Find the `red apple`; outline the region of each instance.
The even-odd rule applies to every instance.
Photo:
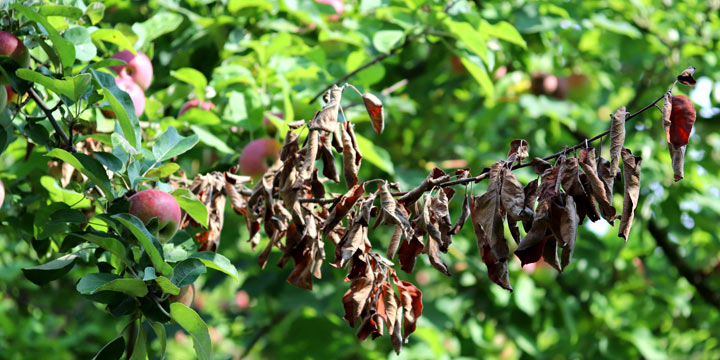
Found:
[[[184,103],[179,112],[178,113],[177,117],[179,117],[187,111],[193,108],[199,108],[205,111],[209,111],[216,107],[213,103],[196,99],[192,99]]]
[[[191,307],[194,300],[195,294],[194,285],[188,285],[181,288],[178,295],[171,295],[169,298],[170,302],[179,302],[183,304],[188,307]]]
[[[143,52],[137,52],[137,56],[128,50],[123,50],[113,55],[112,58],[119,59],[127,62],[127,65],[115,66],[110,68],[121,76],[126,75],[132,78],[132,80],[146,90],[151,84],[153,77],[153,68],[150,59]]]
[[[141,116],[144,110],[146,102],[145,95],[143,89],[137,84],[129,77],[120,75],[122,76],[115,79],[116,85],[122,90],[128,93],[132,101],[135,108],[136,114],[139,118]]]
[[[6,91],[7,97],[7,103],[10,104],[16,102],[18,97],[18,94],[13,91],[12,86],[8,84],[4,86]]]
[[[12,34],[4,31],[0,31],[0,55],[8,56],[13,59],[22,67],[28,67],[30,62],[30,55],[28,49],[22,42],[22,41]],[[7,84],[8,80],[0,72],[0,84]]]
[[[269,138],[262,138],[251,141],[242,151],[239,162],[241,173],[248,176],[258,177],[264,174],[267,170],[279,157],[282,145],[277,140]]]
[[[130,206],[129,213],[139,218],[146,224],[153,218],[158,218],[159,234],[159,239],[162,244],[171,239],[179,227],[181,219],[181,210],[179,205],[175,198],[168,193],[158,190],[151,189],[139,192],[129,198]]]

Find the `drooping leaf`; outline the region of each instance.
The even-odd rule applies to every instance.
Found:
[[[625,119],[628,114],[625,107],[623,106],[617,109],[615,113],[611,115],[612,123],[611,121],[610,136],[611,145],[610,150],[611,161],[610,176],[615,177],[619,168],[619,163],[621,155],[620,153],[624,146],[625,138]]]
[[[629,149],[624,148],[622,152],[623,160],[624,186],[624,194],[623,209],[620,222],[618,236],[627,241],[634,217],[634,212],[638,202],[640,187],[640,173],[642,158],[638,156],[634,156]]]
[[[311,176],[315,167],[315,159],[316,161],[319,145],[319,131],[315,130],[311,130],[308,135],[307,142],[304,148],[304,157],[301,168],[299,174],[300,179],[305,180],[310,179]]]
[[[511,146],[507,156],[507,161],[511,163],[511,164],[515,162],[520,163],[525,159],[529,157],[529,144],[523,139],[516,139],[511,142]]]
[[[72,154],[60,148],[56,148],[49,152],[48,152],[46,156],[51,157],[55,157],[70,164],[76,169],[85,175],[99,187],[108,198],[113,199],[114,195],[110,181],[102,164],[95,159],[85,154],[79,153]]]
[[[684,157],[689,141],[689,137],[696,118],[696,113],[694,105],[690,99],[681,95],[672,96],[669,103],[667,93],[663,107],[663,118],[668,144],[668,148],[670,152],[674,174],[674,180],[678,181],[684,178]],[[669,112],[669,127],[667,123],[667,113]]]
[[[345,311],[344,319],[348,322],[351,327],[354,327],[361,315],[373,287],[374,277],[366,276],[356,278],[352,282],[350,288],[345,294],[342,299]]]
[[[358,181],[358,175],[359,167],[358,154],[356,150],[356,146],[353,146],[353,140],[350,133],[352,131],[352,123],[346,122],[341,125],[342,131],[343,159],[343,172],[346,185],[349,188],[356,185]]]
[[[400,303],[403,308],[403,338],[407,341],[408,337],[415,331],[417,322],[422,314],[423,307],[422,300],[422,292],[411,283],[394,278],[394,282],[398,289],[399,293]]]
[[[591,194],[585,190],[581,177],[586,177],[585,174],[580,175],[578,158],[568,158],[566,160],[564,170],[561,176],[561,181],[562,187],[568,195],[572,196],[575,201],[579,223],[582,224],[586,216],[592,221],[597,221],[600,217]]]
[[[575,203],[573,197],[562,193],[551,201],[550,228],[558,244],[562,249],[562,254],[560,264],[561,270],[564,270],[571,260],[574,251],[577,235],[578,222]]]
[[[22,269],[24,276],[29,280],[37,285],[43,285],[51,281],[58,279],[68,273],[74,266],[79,259],[77,255],[73,254],[68,254],[41,265],[25,268]]]
[[[384,117],[383,105],[379,98],[374,95],[370,93],[363,93],[362,98],[364,103],[367,111],[369,115],[374,129],[377,134],[382,134],[384,127]]]
[[[327,236],[344,217],[352,208],[365,191],[364,184],[359,184],[354,186],[333,205],[329,215],[322,227],[323,234]]]
[[[594,148],[587,149],[584,149],[580,152],[579,159],[580,164],[584,172],[587,176],[595,199],[598,203],[602,217],[607,220],[610,224],[613,224],[616,212],[615,208],[612,205],[612,193],[607,191],[605,183],[600,178],[598,175]]]
[[[326,104],[320,111],[316,113],[314,119],[309,124],[309,130],[321,130],[328,133],[334,133],[338,125],[338,116],[343,88],[338,87],[337,85],[333,85],[331,89],[327,91],[323,98],[326,102]]]
[[[470,202],[467,192],[463,198],[462,208],[461,213],[458,220],[452,228],[448,233],[450,235],[457,235],[464,225],[467,220],[470,216]]]
[[[182,328],[190,334],[193,341],[193,345],[198,359],[205,360],[211,359],[212,345],[208,329],[206,324],[200,316],[193,310],[179,302],[170,303],[170,314],[173,320],[179,324]]]

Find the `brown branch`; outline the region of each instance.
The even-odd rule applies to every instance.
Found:
[[[648,229],[657,244],[663,251],[670,262],[686,280],[696,288],[697,292],[701,295],[704,300],[718,309],[720,309],[720,293],[713,291],[704,281],[704,277],[702,272],[693,269],[687,264],[679,253],[678,246],[672,243],[668,238],[666,229],[661,229],[651,218],[648,222]]]
[[[42,100],[37,92],[31,87],[28,91],[28,93],[38,106],[43,112],[49,120],[55,131],[68,146],[74,153],[76,150],[71,140],[55,119],[52,113],[58,107],[49,108]]]

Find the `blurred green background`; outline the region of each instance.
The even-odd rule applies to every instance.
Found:
[[[239,283],[214,271],[200,279],[194,306],[211,328],[215,358],[295,359],[299,358],[520,359],[720,359],[720,170],[720,80],[720,17],[720,1],[477,1],[357,0],[326,4],[310,0],[155,0],[151,1],[105,1],[104,19],[95,26],[119,29],[153,60],[155,74],[141,121],[151,124],[146,133],[150,138],[169,125],[199,133],[202,143],[177,161],[190,177],[236,164],[241,148],[254,138],[283,136],[282,121],[310,119],[323,103],[309,101],[325,87],[374,58],[393,51],[392,55],[347,79],[359,89],[377,94],[386,105],[385,133],[375,134],[357,95],[347,91],[343,104],[347,117],[355,123],[364,160],[359,179],[389,178],[405,190],[416,186],[434,166],[448,170],[469,166],[474,174],[505,157],[510,141],[520,137],[530,142],[530,156],[545,156],[609,128],[609,114],[624,104],[631,113],[658,98],[688,64],[697,67],[695,89],[677,85],[674,94],[688,94],[697,106],[698,117],[685,162],[685,180],[674,184],[659,111],[651,109],[629,123],[626,146],[643,158],[640,202],[628,243],[617,237],[617,229],[600,222],[581,225],[573,262],[562,275],[544,264],[522,268],[515,257],[510,264],[512,295],[489,281],[469,225],[461,231],[445,260],[454,275],[449,279],[433,269],[422,255],[414,274],[399,274],[422,289],[425,311],[403,352],[396,356],[387,337],[360,343],[342,318],[343,272],[326,265],[312,293],[285,283],[289,270],[274,267],[280,252],[273,252],[267,269],[260,271],[242,219],[228,207],[218,252],[232,260],[242,275]],[[81,267],[41,289],[27,281],[20,270],[48,259],[17,226],[32,225],[32,213],[16,210],[47,198],[48,194],[23,195],[26,178],[47,174],[45,163],[24,162],[28,140],[20,136],[0,155],[0,174],[9,195],[0,212],[0,359],[88,359],[122,330],[127,320],[115,318],[75,292],[74,282],[84,274]],[[208,80],[208,99],[217,106],[210,114],[198,111],[177,119],[177,111],[186,100],[202,96],[172,72],[182,68],[197,68]],[[169,328],[168,359],[193,359],[192,342],[178,326]],[[381,227],[370,234],[374,247],[384,250],[392,230]],[[96,112],[86,120],[98,129],[109,126]],[[523,184],[535,177],[529,169],[516,171]],[[64,5],[88,6],[80,0],[60,0]],[[452,219],[459,215],[460,200],[453,200]],[[470,190],[479,195],[487,184],[479,183]],[[622,205],[621,190],[616,189],[615,205]],[[112,51],[99,48],[97,56],[108,57]],[[704,298],[697,287],[710,291]]]

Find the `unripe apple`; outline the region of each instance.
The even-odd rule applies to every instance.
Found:
[[[169,299],[171,303],[175,302],[179,302],[183,304],[188,307],[192,307],[191,306],[194,300],[195,294],[194,285],[193,284],[182,287],[178,295],[170,295]]]
[[[216,107],[213,103],[196,99],[192,99],[184,103],[179,112],[178,113],[177,117],[179,117],[187,111],[193,108],[199,108],[205,111],[209,111]]]
[[[137,52],[137,56],[128,50],[123,50],[113,55],[112,58],[119,59],[127,62],[127,65],[115,66],[110,68],[121,76],[126,75],[133,79],[132,80],[146,90],[151,84],[153,77],[153,68],[150,60],[147,55],[141,52]]]
[[[139,218],[146,224],[153,218],[158,218],[158,238],[161,243],[164,243],[171,239],[179,227],[181,219],[181,209],[176,199],[170,194],[159,190],[149,189],[137,193],[128,199],[130,204],[129,213]]]
[[[282,145],[277,140],[269,138],[262,138],[251,141],[242,151],[239,162],[241,173],[248,176],[257,177],[263,175],[268,169],[279,157]]]
[[[128,93],[132,101],[135,108],[136,114],[139,118],[143,114],[146,102],[145,95],[143,89],[137,84],[129,77],[125,76],[120,76],[115,79],[116,85],[122,90]]]
[[[22,67],[28,67],[30,62],[30,55],[28,50],[22,42],[22,41],[12,34],[4,31],[0,31],[0,55],[8,56],[13,59]],[[8,80],[0,72],[0,84],[7,84]]]

